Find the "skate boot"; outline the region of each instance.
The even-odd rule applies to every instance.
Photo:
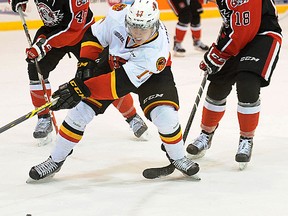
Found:
[[[38,145],[41,146],[48,144],[50,141],[51,143],[52,138],[50,133],[51,133],[53,129],[52,124],[51,118],[49,114],[44,114],[46,115],[39,116],[38,119],[37,126],[36,124],[35,130],[33,133],[33,137],[38,140]]]
[[[30,178],[25,182],[29,183],[34,182],[39,180],[44,179],[48,177],[53,177],[61,168],[65,160],[58,162],[58,163],[52,160],[51,156],[49,156],[49,158],[45,161],[35,166],[34,166],[30,169],[29,176]],[[71,150],[67,157],[72,154],[73,150]]]
[[[148,132],[147,130],[148,128],[146,124],[140,116],[136,113],[135,115],[131,117],[126,120],[129,124],[131,129],[133,130],[134,135],[138,138],[142,139],[143,140],[148,140]]]
[[[208,46],[204,44],[199,40],[194,40],[193,43],[194,48],[199,51],[206,51],[210,48]]]
[[[199,170],[199,165],[196,163],[195,163],[190,159],[186,157],[183,157],[183,158],[176,160],[171,160],[171,162],[175,167],[177,169],[182,172],[182,173],[186,175],[191,176],[195,175]]]
[[[239,162],[239,166],[240,170],[242,170],[246,168],[248,162],[250,161],[252,152],[253,144],[253,138],[248,138],[241,136],[240,136],[238,149],[237,153],[235,157],[236,162]]]
[[[175,58],[176,57],[184,57],[185,55],[186,50],[183,48],[181,43],[180,42],[176,42],[175,37],[174,40],[174,44],[173,49]]]
[[[208,133],[203,130],[202,130],[199,136],[195,139],[193,143],[188,145],[186,149],[186,151],[190,154],[189,157],[193,159],[195,159],[200,158],[204,156],[206,152],[206,150],[210,148],[212,139],[214,134],[214,132],[210,133]]]

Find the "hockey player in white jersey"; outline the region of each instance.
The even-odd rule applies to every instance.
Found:
[[[52,97],[59,100],[50,108],[53,110],[70,109],[60,128],[56,143],[48,159],[42,163],[31,168],[29,175],[33,180],[37,180],[52,176],[59,171],[67,156],[72,153],[73,148],[82,138],[86,125],[97,115],[103,113],[112,101],[131,92],[138,94],[141,107],[146,117],[157,127],[160,138],[165,148],[166,154],[171,163],[179,170],[186,175],[191,176],[199,172],[199,165],[185,156],[181,127],[178,118],[178,112],[179,106],[178,95],[171,69],[170,46],[167,32],[165,26],[159,19],[158,3],[154,0],[135,0],[131,7],[125,4],[117,4],[112,7],[105,18],[92,25],[92,37],[83,42],[83,46],[95,46],[104,51],[109,47],[107,54],[102,57],[97,67],[93,70],[79,74],[73,79],[59,87]],[[82,76],[90,78],[83,82]]]

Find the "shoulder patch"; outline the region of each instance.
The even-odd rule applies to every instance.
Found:
[[[233,8],[234,6],[234,8],[242,5],[249,2],[249,0],[231,0],[231,2],[230,2],[232,6]]]
[[[163,57],[162,57],[158,58],[158,60],[156,62],[156,67],[158,71],[161,71],[165,68],[166,64],[166,59]]]
[[[120,11],[124,9],[127,5],[122,3],[118,3],[120,4],[116,4],[112,6],[112,10],[116,11]]]

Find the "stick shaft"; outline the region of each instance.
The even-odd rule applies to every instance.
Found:
[[[38,75],[38,78],[42,86],[43,91],[44,93],[44,97],[46,102],[50,102],[50,99],[47,94],[47,90],[46,88],[44,79],[38,62],[36,58],[35,60],[35,64]],[[26,22],[21,6],[19,8],[18,6],[18,11],[22,24],[27,40],[30,47],[32,47],[32,42]],[[58,128],[56,119],[53,111],[51,111],[51,117],[56,133],[58,133]]]
[[[189,132],[194,118],[200,101],[202,95],[206,84],[207,79],[207,75],[205,73],[201,83],[200,87],[198,91],[197,96],[194,103],[193,108],[191,112],[185,128],[185,130],[183,134],[183,141],[185,142],[187,138]]]

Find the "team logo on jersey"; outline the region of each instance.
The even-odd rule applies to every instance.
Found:
[[[62,21],[64,13],[60,13],[60,10],[54,11],[48,6],[45,4],[41,2],[42,3],[38,3],[37,7],[41,20],[44,22],[45,26],[52,27],[59,24]]]
[[[250,0],[231,0],[231,4],[233,8],[234,6],[234,8],[238,6],[242,5],[248,2]]]
[[[159,57],[156,63],[156,67],[158,71],[161,71],[165,68],[166,64],[166,59],[164,57],[160,57],[160,59]]]
[[[77,0],[76,3],[77,8],[78,7],[82,7],[81,6],[86,4],[87,2],[88,4],[88,0]]]
[[[127,5],[125,4],[118,3],[120,4],[116,4],[112,6],[112,10],[119,11],[123,10]]]

